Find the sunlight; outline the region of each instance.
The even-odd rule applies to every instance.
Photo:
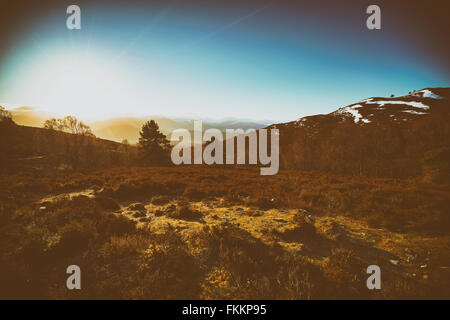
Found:
[[[60,115],[70,114],[84,118],[96,118],[110,114],[118,114],[132,99],[130,95],[130,86],[125,79],[129,79],[124,73],[121,68],[109,62],[106,58],[102,59],[83,54],[60,54],[51,56],[36,64],[27,71],[26,84],[20,88],[26,88],[23,94],[26,101],[32,101],[34,106],[39,108],[43,107],[50,112]]]

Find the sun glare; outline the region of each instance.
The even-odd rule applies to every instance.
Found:
[[[124,75],[122,69],[105,58],[96,58],[87,54],[76,54],[68,55],[64,54],[56,57],[52,56],[38,63],[27,71],[26,84],[20,87],[24,90],[23,95],[30,104],[38,108],[42,108],[60,116],[70,114],[84,118],[89,118],[93,119],[123,112],[124,107],[134,98],[130,96],[130,87],[127,82],[128,77]]]

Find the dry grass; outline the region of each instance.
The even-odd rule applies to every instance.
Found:
[[[290,171],[271,177],[262,177],[257,170],[241,169],[181,168],[115,168],[96,172],[40,173],[26,172],[2,176],[0,184],[4,191],[0,199],[0,266],[0,297],[5,298],[107,298],[130,299],[281,299],[346,298],[448,298],[449,264],[449,186],[410,180],[370,179]],[[82,268],[84,286],[82,292],[68,292],[65,288],[65,267],[76,262]],[[365,268],[371,264],[379,264],[383,271],[383,289],[380,293],[367,290]],[[95,185],[101,190],[95,192],[90,188]]]

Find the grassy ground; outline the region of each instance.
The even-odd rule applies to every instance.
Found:
[[[258,170],[239,169],[191,168],[120,168],[91,172],[71,172],[63,171],[41,172],[27,171],[2,176],[1,214],[0,297],[155,299],[218,299],[223,298],[242,299],[315,299],[450,298],[449,186],[414,180],[373,179],[330,175],[308,172],[284,171],[274,177],[261,177]],[[71,264],[79,264],[83,273],[83,289],[76,292],[65,289],[65,268]],[[366,268],[373,264],[380,265],[382,272],[382,290],[368,290],[366,286]]]

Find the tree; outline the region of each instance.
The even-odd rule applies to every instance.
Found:
[[[8,160],[14,152],[17,145],[14,141],[12,132],[14,132],[13,123],[14,125],[12,118],[11,113],[2,106],[0,106],[0,169],[5,168],[8,163]]]
[[[54,118],[47,120],[44,123],[44,128],[47,129],[58,131],[64,131],[66,127],[63,119],[59,119]]]
[[[2,106],[0,106],[0,122],[4,120],[11,120],[12,116],[11,113]]]
[[[166,165],[169,161],[170,143],[164,134],[159,131],[159,126],[154,120],[150,120],[145,123],[142,127],[140,133],[139,144],[139,148],[143,157],[144,161],[152,165]]]
[[[78,135],[88,136],[95,137],[95,136],[92,132],[90,127],[72,116],[67,116],[62,119],[57,119],[53,118],[45,121],[44,124],[44,128],[53,130],[66,132]]]
[[[66,116],[65,118],[59,119],[54,118],[44,121],[44,128],[46,129],[70,133],[74,136],[64,136],[65,150],[65,154],[66,158],[72,165],[74,167],[82,166],[84,164],[92,163],[95,159],[94,155],[96,150],[94,141],[89,137],[96,137],[92,132],[90,127],[72,116]]]

